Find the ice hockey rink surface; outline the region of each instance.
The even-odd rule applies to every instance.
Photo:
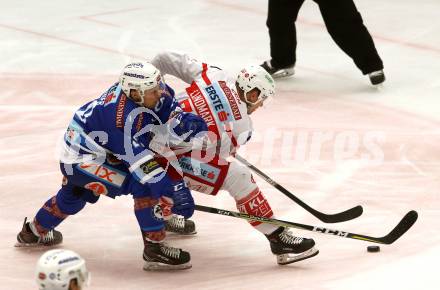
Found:
[[[295,289],[332,290],[439,289],[438,265],[440,258],[440,100],[440,2],[436,0],[356,0],[357,5],[384,61],[387,80],[381,89],[373,88],[348,57],[339,50],[327,33],[315,2],[307,1],[300,12],[298,23],[298,60],[294,77],[277,81],[276,99],[253,115],[256,132],[251,143],[240,151],[243,156],[314,208],[327,213],[336,213],[360,204],[364,209],[363,215],[354,220],[338,224],[324,224],[257,176],[256,181],[269,200],[277,218],[379,237],[389,232],[407,212],[413,209],[419,212],[419,219],[410,230],[392,245],[382,245],[380,253],[368,253],[365,248],[371,243],[298,230],[298,235],[314,238],[321,253],[314,258],[286,266],[278,266],[266,239],[242,220],[199,212],[194,215],[198,230],[198,235],[184,238],[169,234],[168,243],[188,250],[192,256],[193,269],[177,272],[150,273],[142,270],[142,242],[134,214],[131,196],[112,200],[103,196],[96,205],[89,205],[78,215],[69,218],[58,228],[64,235],[63,248],[74,250],[84,257],[92,274],[91,289]],[[107,1],[49,1],[0,0],[1,15],[0,22],[0,226],[0,290],[37,290],[33,275],[36,261],[44,251],[14,248],[15,239],[25,216],[32,218],[44,201],[57,192],[61,182],[56,150],[58,141],[76,108],[99,95],[115,82],[124,64],[133,59],[149,59],[163,49],[179,50],[236,74],[243,64],[259,64],[269,58],[269,41],[266,25],[267,0]],[[197,204],[235,210],[235,201],[224,191],[215,197],[194,193]],[[167,76],[167,81],[178,91],[184,89],[184,83]],[[376,146],[367,146],[371,139]]]

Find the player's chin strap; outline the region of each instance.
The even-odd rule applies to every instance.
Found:
[[[262,95],[261,91],[260,94],[258,97],[257,101],[253,102],[249,101],[247,97],[247,93],[249,92],[245,92],[244,95],[244,102],[246,103],[248,114],[250,114],[255,111],[255,109],[261,106],[263,106],[263,102],[268,99],[267,95]]]
[[[127,97],[130,99],[138,105],[144,107],[144,99],[145,91],[141,91],[137,89],[130,89],[130,93]],[[139,92],[140,100],[141,101],[136,101],[135,99],[131,97],[131,90],[135,90]]]
[[[140,106],[145,107],[144,102],[144,94],[140,94],[140,101],[136,102],[136,101],[134,102]]]
[[[249,101],[245,98],[245,102],[247,107],[247,113],[250,114],[254,112],[260,105],[261,107],[264,100],[265,99],[260,99],[253,103]]]

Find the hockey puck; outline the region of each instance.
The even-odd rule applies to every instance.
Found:
[[[380,247],[378,246],[368,246],[367,249],[368,252],[378,252],[380,251]]]

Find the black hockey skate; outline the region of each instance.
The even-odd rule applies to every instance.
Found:
[[[280,265],[284,265],[296,262],[316,256],[320,252],[314,248],[315,243],[313,239],[302,238],[293,236],[288,230],[288,228],[280,227],[269,235],[266,236],[269,240],[272,253],[277,256],[277,263]]]
[[[294,75],[294,65],[282,68],[273,67],[270,60],[267,60],[269,61],[265,61],[263,64],[259,65],[264,68],[273,78],[281,78],[289,76]]]
[[[385,80],[385,76],[383,70],[378,70],[380,71],[375,71],[371,73],[368,74],[370,81],[372,85],[378,85],[384,82]]]
[[[17,247],[29,247],[50,246],[54,246],[59,244],[63,241],[63,237],[60,231],[52,230],[50,231],[42,237],[35,234],[31,229],[30,222],[27,222],[27,218],[25,218],[22,229],[17,236],[17,243],[14,245]]]
[[[182,249],[170,247],[162,243],[155,243],[147,241],[144,249],[143,258],[145,262],[143,269],[147,271],[166,270],[181,270],[191,268],[192,266],[190,262],[190,254]]]
[[[167,220],[164,221],[165,225],[165,229],[166,231],[182,235],[193,235],[197,233],[196,231],[195,224],[192,220],[188,220],[181,216],[180,216],[173,214],[171,218]]]

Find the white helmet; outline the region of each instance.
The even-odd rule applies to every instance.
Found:
[[[38,261],[36,269],[36,280],[40,290],[56,290],[69,289],[69,284],[72,279],[77,279],[77,284],[83,289],[82,287],[88,285],[90,276],[85,264],[85,260],[73,251],[61,249],[57,249],[55,250],[49,250],[42,255]]]
[[[123,91],[127,97],[130,97],[130,89],[138,90],[142,100],[135,103],[142,105],[143,103],[145,91],[152,89],[161,84],[162,77],[159,70],[154,66],[150,63],[144,62],[139,62],[135,63],[131,63],[125,66],[121,74],[120,79],[120,83]]]
[[[260,66],[255,65],[251,65],[244,68],[239,73],[236,81],[239,87],[244,91],[244,95],[245,101],[249,104],[253,105],[272,97],[274,94],[275,87],[275,83],[273,79],[269,73],[265,69]],[[260,93],[257,101],[253,103],[248,100],[246,95],[250,91],[255,88],[259,89]]]

